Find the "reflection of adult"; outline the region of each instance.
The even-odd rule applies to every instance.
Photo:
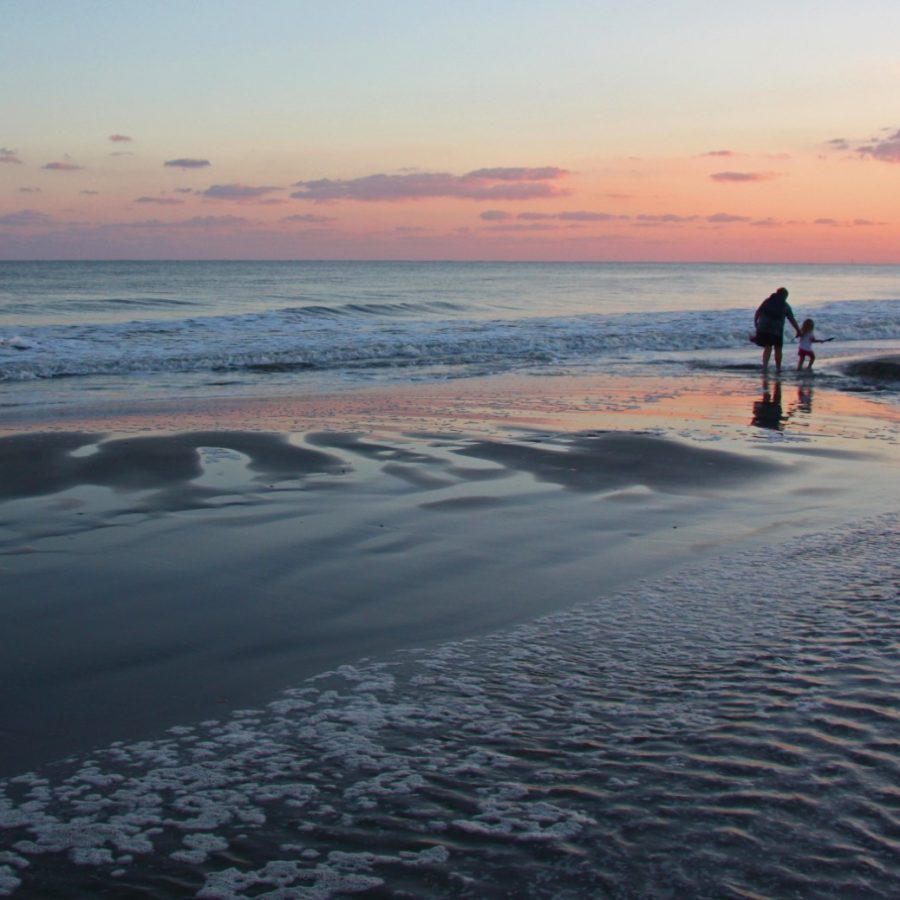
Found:
[[[774,347],[774,352],[776,372],[780,372],[782,360],[783,334],[785,319],[789,320],[799,336],[799,328],[791,308],[787,302],[788,290],[782,287],[765,299],[756,311],[754,319],[756,330],[754,341],[763,348],[762,366],[765,371]]]
[[[775,379],[774,390],[770,392],[768,380],[764,378],[763,385],[763,395],[761,399],[753,403],[753,415],[752,422],[754,426],[776,430],[782,430],[785,418],[782,413],[781,386],[780,380]]]

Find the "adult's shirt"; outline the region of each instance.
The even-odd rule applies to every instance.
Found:
[[[756,319],[756,327],[758,332],[777,335],[782,335],[786,318],[793,315],[792,310],[785,297],[773,294],[764,301],[758,309]]]

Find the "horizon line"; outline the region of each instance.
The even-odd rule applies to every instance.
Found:
[[[815,261],[809,260],[786,261],[782,260],[690,260],[668,259],[633,260],[603,260],[589,259],[571,260],[549,259],[460,259],[456,258],[410,259],[391,258],[387,259],[351,257],[341,258],[227,258],[115,257],[75,258],[0,258],[0,264],[5,263],[256,263],[355,263],[398,264],[488,264],[563,265],[685,265],[740,266],[900,266],[900,262]]]

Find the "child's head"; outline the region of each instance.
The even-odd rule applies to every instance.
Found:
[[[814,320],[810,318],[806,318],[801,325],[800,331],[801,335],[808,334],[813,331],[814,327]]]

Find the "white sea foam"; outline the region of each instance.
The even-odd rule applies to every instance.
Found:
[[[356,372],[415,370],[437,366],[500,372],[524,366],[576,364],[673,351],[748,349],[747,330],[752,318],[746,309],[541,317],[530,315],[499,319],[392,316],[352,313],[330,316],[306,309],[286,309],[256,314],[214,316],[190,319],[37,327],[6,337],[0,329],[0,381],[20,381],[77,376],[169,373],[278,372],[317,370]],[[819,336],[835,337],[844,354],[857,342],[900,340],[900,301],[842,302],[807,311],[822,321]]]
[[[90,870],[93,887],[122,877],[151,891],[161,877],[194,884],[200,897],[332,897],[397,884],[421,896],[491,895],[502,889],[534,896],[595,896],[597,891],[711,897],[722,893],[897,896],[900,874],[886,785],[897,783],[900,734],[894,707],[900,676],[898,569],[900,516],[892,514],[835,531],[741,553],[492,635],[343,667],[291,689],[262,709],[237,711],[222,721],[178,726],[156,741],[114,744],[85,758],[0,782],[0,831],[7,849],[0,857],[0,894],[13,895],[35,870],[81,891],[78,873]]]

